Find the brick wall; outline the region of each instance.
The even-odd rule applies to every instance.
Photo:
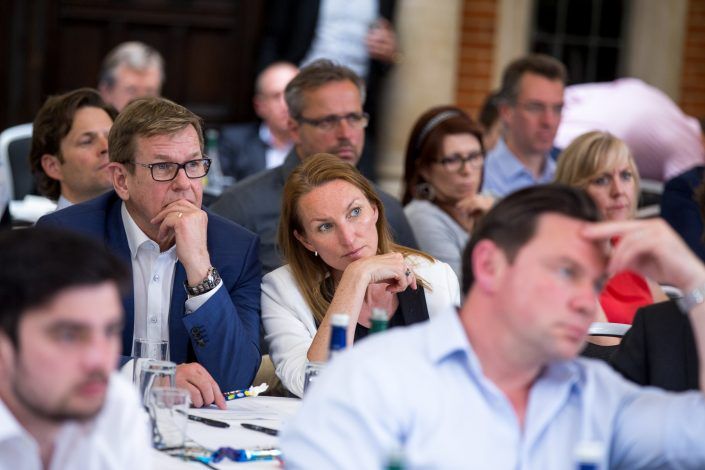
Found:
[[[497,0],[464,0],[463,2],[458,63],[458,75],[456,95],[456,104],[475,117],[485,97],[491,89],[491,78],[493,63],[494,39],[497,10]]]
[[[681,86],[681,106],[686,113],[698,117],[705,116],[705,0],[689,0],[685,36],[683,68]]]

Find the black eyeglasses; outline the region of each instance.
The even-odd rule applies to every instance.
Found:
[[[448,172],[456,172],[460,171],[464,168],[466,163],[468,163],[472,169],[478,169],[482,167],[484,163],[484,154],[480,151],[470,152],[465,158],[459,154],[455,154],[443,157],[439,159],[435,160],[435,162],[441,164]]]
[[[188,179],[197,179],[206,176],[209,170],[211,163],[211,159],[206,158],[187,161],[182,164],[174,162],[160,162],[148,164],[136,162],[131,163],[150,169],[152,178],[156,181],[163,182],[175,179],[179,170],[183,168]]]
[[[316,119],[311,119],[298,116],[297,121],[303,123],[313,126],[322,131],[327,132],[331,131],[337,127],[341,121],[345,120],[350,127],[357,128],[365,128],[369,121],[369,115],[366,113],[350,113],[342,116],[338,115],[331,115]]]

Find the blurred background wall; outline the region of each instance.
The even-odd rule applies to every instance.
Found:
[[[407,134],[416,117],[431,105],[454,102],[475,116],[486,94],[498,86],[502,68],[515,57],[530,51],[547,52],[567,65],[572,83],[610,80],[632,75],[664,90],[692,116],[705,116],[705,0],[398,0],[396,26],[403,57],[386,81],[382,132],[377,168],[384,186],[396,193]],[[47,96],[82,86],[95,86],[101,59],[115,45],[126,40],[139,39],[157,48],[166,58],[165,96],[189,107],[204,118],[208,126],[253,119],[251,104],[256,61],[267,5],[263,0],[3,0],[0,4],[0,65],[0,129],[30,121]]]

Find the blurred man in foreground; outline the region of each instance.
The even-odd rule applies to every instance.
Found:
[[[636,386],[622,378],[604,362],[576,357],[584,345],[589,326],[595,317],[598,293],[607,274],[630,268],[659,281],[667,281],[686,292],[685,310],[690,314],[701,352],[705,346],[705,268],[662,220],[599,223],[596,207],[585,192],[561,186],[539,186],[519,191],[499,202],[481,221],[464,255],[464,285],[469,291],[461,310],[450,309],[425,324],[371,338],[351,352],[338,357],[314,385],[299,414],[282,433],[281,444],[289,468],[383,468],[391,454],[401,454],[409,468],[578,468],[578,463],[594,463],[596,468],[704,468],[705,398],[702,391],[676,394]],[[607,241],[616,236],[622,239],[607,257]]]
[[[0,469],[79,468],[103,469],[114,468],[149,469],[150,440],[147,415],[142,411],[135,389],[114,371],[118,361],[123,320],[120,291],[129,288],[128,272],[121,262],[96,243],[69,233],[30,228],[0,234],[0,390]]]

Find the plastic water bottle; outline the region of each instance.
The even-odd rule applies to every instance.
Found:
[[[373,308],[371,318],[371,327],[369,331],[369,334],[377,333],[382,332],[388,329],[388,314],[384,309],[380,308]]]
[[[342,313],[337,313],[332,315],[331,320],[331,325],[332,329],[329,352],[329,360],[333,358],[345,350],[347,345],[347,329],[349,321],[349,315]]]
[[[395,446],[388,455],[388,459],[385,466],[385,470],[402,470],[406,467],[403,449],[401,446]]]
[[[206,138],[205,147],[206,154],[211,160],[211,164],[209,172],[207,176],[206,185],[205,189],[210,195],[218,196],[229,183],[223,174],[218,151],[218,147],[219,131],[216,129],[208,129],[205,133]]]

